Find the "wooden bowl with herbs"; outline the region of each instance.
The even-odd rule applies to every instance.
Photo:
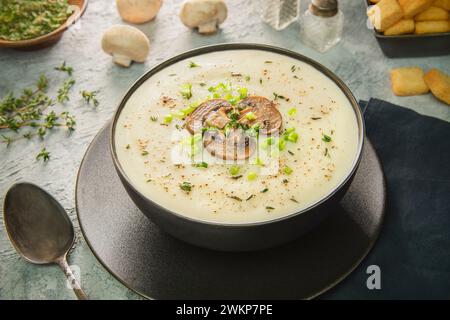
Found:
[[[88,0],[55,0],[51,1],[43,0],[30,0],[26,1],[16,0],[10,0],[0,7],[0,48],[10,48],[37,49],[47,47],[59,41],[66,30],[80,18],[86,9]]]

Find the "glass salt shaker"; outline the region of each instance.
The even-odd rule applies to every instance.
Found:
[[[281,30],[285,28],[298,18],[300,9],[300,0],[263,0],[261,6],[261,19],[272,27],[277,30]]]
[[[312,0],[307,11],[302,16],[300,22],[300,40],[306,45],[322,53],[328,50],[338,43],[341,39],[344,22],[344,14],[338,9],[338,0]]]

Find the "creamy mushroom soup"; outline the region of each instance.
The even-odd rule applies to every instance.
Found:
[[[231,223],[246,223],[266,221],[295,213],[315,203],[325,197],[347,177],[357,159],[358,127],[354,111],[348,99],[334,82],[311,66],[287,56],[259,50],[232,50],[205,54],[176,63],[150,77],[132,94],[120,114],[115,130],[115,145],[118,159],[125,173],[137,190],[161,206],[178,214],[210,222]]]

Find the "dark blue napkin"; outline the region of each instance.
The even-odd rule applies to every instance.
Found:
[[[385,219],[379,239],[370,253],[357,270],[338,286],[322,298],[341,299],[450,299],[450,123],[434,118],[421,115],[413,111],[381,100],[372,99],[368,102],[361,102],[361,107],[365,113],[367,135],[372,142],[382,162],[387,182],[388,201]],[[381,270],[381,290],[369,290],[366,286],[367,275],[366,270],[369,265],[378,265]]]

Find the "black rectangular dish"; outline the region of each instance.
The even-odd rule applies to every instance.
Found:
[[[450,33],[440,33],[421,35],[412,34],[402,35],[386,36],[374,29],[373,31],[377,41],[385,56],[393,58],[402,57],[416,57],[437,56],[450,54]],[[364,0],[368,8],[371,4],[368,0]]]

